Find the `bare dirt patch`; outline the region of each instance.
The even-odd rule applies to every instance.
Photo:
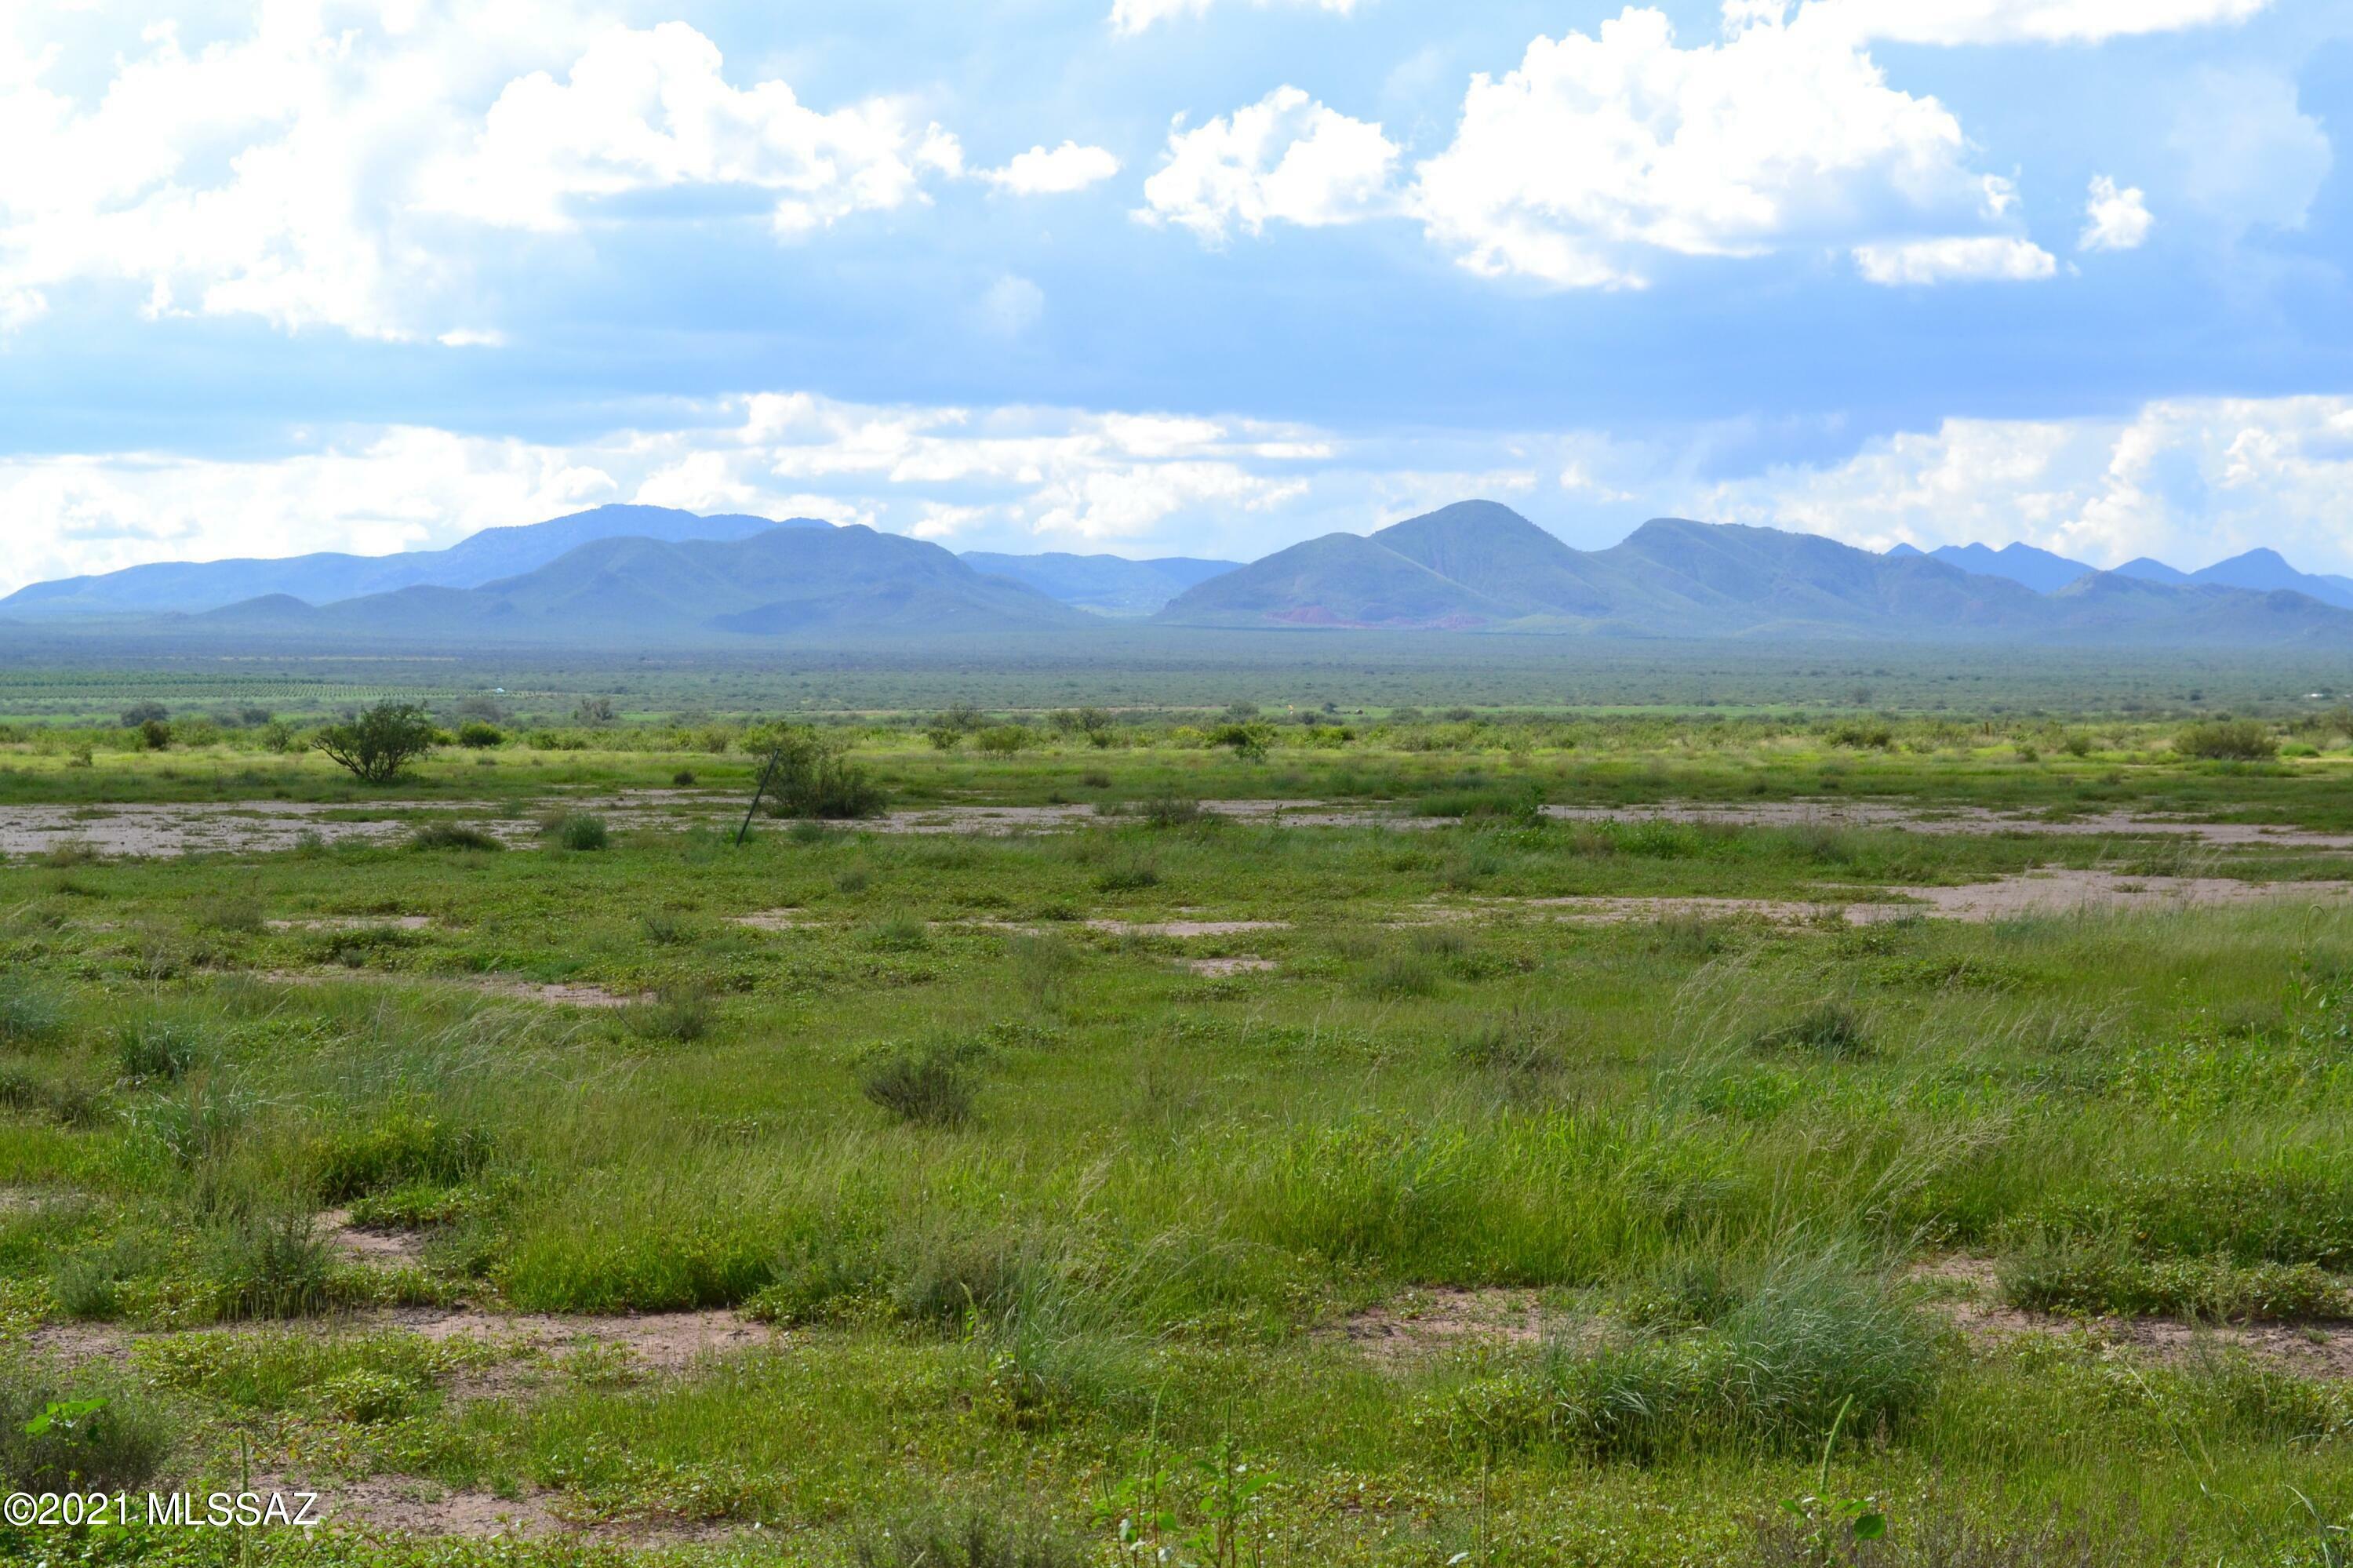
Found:
[[[1543,814],[1565,821],[1613,822],[1661,821],[1763,827],[1891,828],[1934,835],[2042,834],[2065,836],[2179,836],[2222,847],[2353,849],[2353,836],[2261,824],[2192,821],[2178,817],[2112,811],[2060,819],[1962,805],[1911,806],[1893,802],[1804,799],[1795,800],[1713,803],[1666,802],[1613,807],[1547,805]]]
[[[2327,1379],[2353,1379],[2353,1323],[2207,1323],[2168,1318],[2101,1318],[2084,1319],[2022,1310],[2000,1303],[1998,1265],[1990,1258],[1957,1255],[1915,1264],[1909,1277],[1927,1287],[1930,1306],[1972,1340],[1991,1344],[2023,1336],[2056,1337],[2079,1336],[2103,1354],[2131,1355],[2168,1364],[2184,1364],[2221,1352],[2238,1351],[2299,1375]]]
[[[1949,886],[1908,886],[1898,889],[1912,904],[1854,904],[1844,912],[1849,922],[1865,924],[1924,914],[1936,917],[1980,922],[2039,915],[2129,909],[2169,909],[2265,904],[2343,904],[2353,892],[2353,882],[2256,883],[2221,877],[2135,876],[2094,868],[2042,870],[1986,883]]]
[[[1418,924],[1443,923],[1476,918],[1482,910],[1542,910],[1565,922],[1608,924],[1683,917],[1764,919],[1784,925],[1830,918],[1862,925],[1926,917],[1979,923],[2030,916],[2121,910],[2156,910],[2266,905],[2342,906],[2353,899],[2353,883],[2331,881],[2259,883],[2222,877],[2139,876],[2102,869],[2049,868],[1980,883],[1949,886],[1907,885],[1884,888],[1895,900],[1861,903],[1835,894],[1812,901],[1698,896],[1572,896],[1486,900],[1471,908],[1430,905],[1417,908]]]
[[[430,928],[434,923],[430,916],[417,915],[377,915],[273,918],[265,923],[270,929],[316,932],[390,929],[418,931]]]
[[[253,970],[246,978],[275,984],[311,986],[339,983],[383,984],[403,982],[442,986],[501,998],[581,1008],[621,1008],[649,1000],[645,996],[617,992],[587,983],[537,983],[515,977],[425,975],[360,969],[330,969],[316,970]]]
[[[1095,918],[1083,922],[1089,929],[1117,935],[1165,937],[1178,938],[1213,937],[1290,928],[1290,922],[1261,920],[1195,920],[1182,919],[1156,922],[1134,922],[1110,918]]]
[[[815,927],[822,923],[807,916],[807,911],[796,907],[784,907],[759,911],[731,917],[730,923],[753,929],[769,932],[782,932]]]
[[[1193,974],[1213,978],[1225,977],[1242,973],[1272,971],[1278,967],[1273,960],[1248,955],[1242,956],[1186,959],[1182,967]]]
[[[1525,1345],[1541,1342],[1548,1326],[1538,1289],[1521,1287],[1465,1288],[1441,1287],[1412,1289],[1393,1299],[1352,1315],[1322,1332],[1322,1337],[1350,1342],[1376,1360],[1393,1364],[1424,1360],[1480,1342]]]
[[[372,1266],[400,1268],[416,1266],[422,1260],[422,1239],[414,1233],[355,1226],[349,1209],[332,1209],[321,1213],[318,1222],[324,1240],[349,1261]]]

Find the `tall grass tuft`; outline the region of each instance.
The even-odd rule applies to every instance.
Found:
[[[859,1087],[866,1098],[912,1126],[955,1127],[970,1119],[976,1097],[975,1047],[962,1043],[933,1042],[919,1045],[892,1047],[871,1055],[856,1069]]]

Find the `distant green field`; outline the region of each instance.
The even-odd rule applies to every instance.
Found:
[[[0,1046],[0,1469],[22,1489],[308,1489],[329,1499],[327,1531],[0,1529],[7,1563],[509,1565],[671,1563],[883,1564],[2331,1564],[2353,1517],[2353,738],[2330,703],[2252,700],[2282,669],[2114,671],[2084,703],[1936,709],[1931,665],[1767,669],[1736,707],[1644,706],[1717,677],[1691,652],[1610,690],[1448,697],[1473,671],[1403,671],[1389,702],[1301,679],[1303,715],[1196,671],[975,679],[968,712],[953,673],[847,669],[813,676],[878,699],[819,728],[891,814],[737,825],[792,676],[743,668],[517,676],[480,746],[442,745],[388,786],[361,786],[306,746],[317,719],[382,693],[424,696],[447,721],[480,687],[355,665],[300,678],[13,672],[7,705],[59,705],[1,740]],[[159,746],[99,716],[143,700],[172,710]],[[197,853],[120,854],[164,821]],[[2268,716],[2242,731],[2188,727],[2225,706]],[[280,726],[204,716],[250,695]],[[1126,681],[1168,701],[1113,712]]]

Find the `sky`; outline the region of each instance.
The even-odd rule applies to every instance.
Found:
[[[2339,0],[462,0],[33,1],[0,13],[0,587],[161,559],[421,548],[612,501],[864,523],[965,549],[1251,557],[1335,529],[1360,532],[1471,495],[1501,500],[1580,548],[1609,545],[1653,514],[1803,529],[1868,546],[2023,540],[2105,567],[2147,554],[2189,568],[2261,545],[2311,570],[2353,571],[2353,6]]]

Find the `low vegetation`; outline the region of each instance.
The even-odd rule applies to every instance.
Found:
[[[566,1568],[653,1563],[875,1564],[2329,1563],[2353,1509],[2353,1387],[2341,1361],[2353,1260],[2353,909],[2343,735],[2282,712],[2255,720],[2271,758],[2199,754],[2195,709],[2000,714],[1830,698],[1812,714],[1394,708],[1234,699],[1187,708],[947,707],[955,693],[807,727],[643,707],[615,673],[606,690],[470,712],[427,693],[435,739],[385,791],[343,774],[301,736],[345,719],[268,694],[288,750],[171,691],[170,747],[136,747],[110,691],[90,767],[26,730],[0,746],[0,808],[50,811],[86,848],[0,863],[0,1467],[16,1486],[174,1489],[282,1477],[377,1509],[330,1533],[0,1531],[5,1562]],[[2030,883],[2123,888],[2111,906],[1852,922],[1926,888]],[[140,856],[106,847],[111,804],[181,802],[269,845]],[[785,817],[736,834],[772,754]],[[2195,905],[2160,895],[2180,880],[2279,896]],[[527,1510],[545,1539],[487,1540],[498,1510]],[[2160,810],[2230,825],[2233,842],[2190,842]],[[1719,808],[1716,819],[1625,809],[1663,799]],[[335,700],[366,713],[410,695],[353,689]],[[1830,799],[1914,811],[1833,817]]]

